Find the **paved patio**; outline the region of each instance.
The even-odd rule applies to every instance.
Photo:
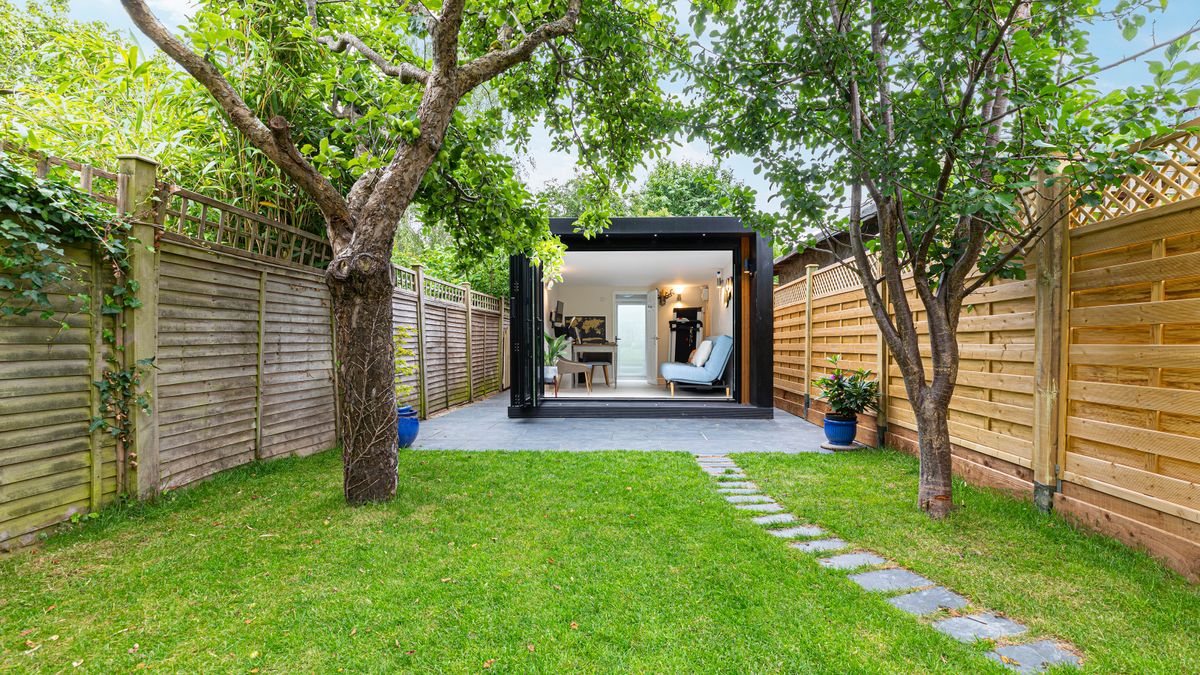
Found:
[[[575,451],[611,450],[682,451],[697,454],[751,452],[828,452],[819,448],[825,437],[820,428],[798,417],[777,409],[773,420],[669,419],[614,419],[568,418],[511,419],[507,417],[508,391],[423,422],[414,449],[497,450],[552,450]]]

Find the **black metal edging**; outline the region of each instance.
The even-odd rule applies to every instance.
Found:
[[[509,418],[597,418],[620,419],[659,418],[751,419],[773,419],[774,409],[726,402],[709,404],[677,403],[662,401],[652,401],[638,402],[625,400],[608,402],[590,401],[586,404],[545,401],[535,408],[509,407]]]

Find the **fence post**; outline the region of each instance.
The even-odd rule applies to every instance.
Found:
[[[128,217],[132,225],[132,237],[137,241],[129,247],[129,280],[139,284],[136,294],[141,306],[125,311],[123,343],[126,368],[141,368],[142,390],[149,400],[150,413],[146,413],[134,404],[130,406],[131,437],[134,447],[127,455],[129,463],[128,484],[139,498],[151,496],[158,490],[159,474],[157,369],[141,367],[139,363],[155,358],[158,345],[158,278],[159,258],[156,238],[154,197],[157,184],[157,162],[137,155],[118,156],[118,184],[117,201],[118,213]]]
[[[464,303],[466,311],[466,356],[468,392],[468,402],[474,402],[474,385],[473,370],[472,347],[472,291],[470,282],[464,282],[463,286],[464,290]]]
[[[1064,256],[1068,242],[1064,194],[1060,186],[1048,187],[1044,185],[1045,174],[1039,174],[1035,215],[1049,231],[1043,236],[1037,250],[1035,308],[1035,379],[1033,445],[1032,462],[1035,506],[1047,513],[1053,508],[1053,494],[1057,491],[1058,463],[1060,440],[1060,409],[1065,391],[1061,379],[1063,359],[1064,301]]]
[[[812,340],[812,305],[813,277],[815,271],[819,266],[815,264],[807,264],[805,270],[805,316],[804,339],[805,343],[804,362],[804,414],[807,419],[811,403]]]
[[[414,264],[415,281],[417,324],[418,388],[418,403],[420,418],[427,419],[427,395],[425,327],[424,279],[423,264]]]
[[[877,442],[879,446],[885,445],[888,426],[888,408],[890,380],[889,367],[889,350],[882,331],[877,329],[877,361],[878,367],[877,380],[879,384],[879,396],[878,409],[876,418]],[[889,304],[887,285],[883,283],[880,289],[880,296],[886,314]],[[875,321],[873,316],[870,321]]]

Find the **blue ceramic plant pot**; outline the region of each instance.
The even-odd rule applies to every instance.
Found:
[[[837,417],[833,417],[827,414],[824,419],[824,431],[828,441],[831,445],[849,446],[853,444],[856,434],[856,418],[848,419]]]
[[[419,430],[419,421],[417,411],[410,406],[397,406],[397,419],[398,447],[403,448],[410,447],[417,437]]]

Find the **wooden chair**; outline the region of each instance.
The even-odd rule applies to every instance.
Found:
[[[587,364],[566,359],[560,357],[556,363],[558,369],[559,375],[554,384],[554,395],[558,397],[559,384],[564,376],[569,376],[573,379],[576,374],[583,374],[588,393],[592,392],[592,366]]]

